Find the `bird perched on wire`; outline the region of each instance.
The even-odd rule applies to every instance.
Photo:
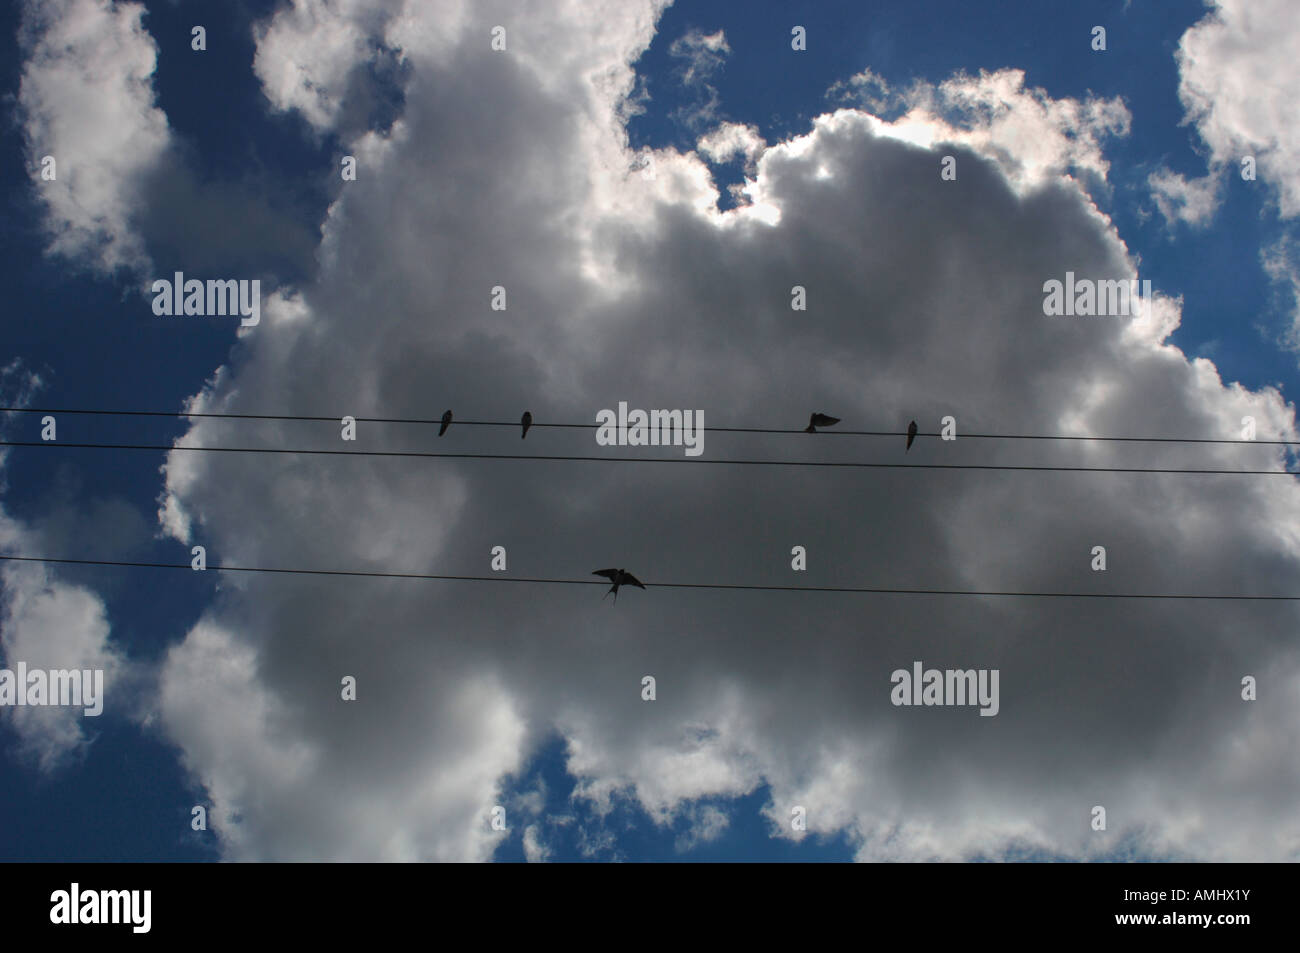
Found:
[[[918,432],[918,426],[915,420],[910,422],[907,433],[907,439],[905,453],[909,450]]]
[[[530,412],[525,411],[521,419],[521,424],[522,428],[521,439],[526,438],[526,435],[533,422],[533,418]]]
[[[441,424],[438,435],[440,437],[445,434],[452,421],[452,412],[449,408],[442,416],[441,420]]]
[[[824,427],[831,426],[840,422],[840,418],[836,418],[819,412],[815,412],[811,414],[809,424],[805,431],[809,433],[816,433],[819,426]]]
[[[592,572],[594,575],[603,576],[611,580],[613,586],[606,592],[606,597],[612,593],[614,594],[614,601],[616,605],[618,589],[623,585],[633,585],[644,590],[646,587],[630,573],[623,569],[610,568]]]

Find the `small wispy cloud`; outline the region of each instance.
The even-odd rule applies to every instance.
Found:
[[[674,111],[672,118],[690,128],[697,129],[716,120],[720,101],[719,93],[712,81],[725,64],[726,58],[731,52],[723,30],[708,34],[697,30],[691,30],[671,43],[668,55],[679,62],[674,73],[684,88],[693,95],[688,103]]]

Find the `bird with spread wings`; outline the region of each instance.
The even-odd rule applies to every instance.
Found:
[[[618,589],[623,585],[632,585],[644,590],[646,586],[624,569],[609,568],[596,571],[592,574],[607,577],[613,584],[606,594],[606,597],[613,592],[616,605]]]
[[[825,427],[834,425],[840,422],[840,418],[836,418],[832,416],[818,412],[815,412],[810,415],[810,420],[805,432],[812,433],[816,433],[818,427]]]

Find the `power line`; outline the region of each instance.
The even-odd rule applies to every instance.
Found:
[[[931,589],[884,587],[789,586],[745,584],[666,582],[644,582],[646,588],[659,588],[876,594],[1011,597],[1229,601],[1300,601],[1300,595],[1185,594],[1021,591],[989,590]],[[428,580],[608,586],[607,580],[440,574],[208,565],[207,571]],[[0,555],[0,560],[43,563],[138,568],[152,568],[196,571],[189,563],[173,563],[75,559],[9,555]]]
[[[493,460],[521,460],[567,462],[646,463],[673,464],[811,467],[873,469],[911,469],[1068,472],[1212,475],[1300,475],[1300,471],[1276,470],[1112,467],[1093,467],[1053,465],[904,463],[845,461],[818,461],[692,458],[688,457],[624,457],[597,455],[550,455],[361,450],[348,450],[135,444],[74,443],[57,441],[0,441],[0,447],[32,447],[80,449],[215,452],[342,456]]]
[[[157,411],[11,407],[0,407],[0,413],[27,413],[139,417],[237,419],[244,420],[273,420],[339,423],[343,415],[327,416],[275,414],[244,414],[209,412]],[[1191,444],[1238,444],[1288,446],[1300,446],[1300,441],[1209,438],[1063,435],[960,433],[959,439],[1029,440],[1092,442],[1123,442]],[[355,422],[441,426],[441,419],[388,417],[354,417]],[[819,435],[845,436],[906,437],[906,431],[829,429],[817,431]],[[801,434],[806,432],[800,427],[795,429],[709,426],[708,432],[722,432],[768,434]],[[499,421],[453,420],[453,427],[500,427],[519,428],[519,421]],[[531,428],[580,429],[597,429],[600,425],[593,423],[558,423],[534,422]],[[919,432],[920,437],[939,437],[940,433]]]

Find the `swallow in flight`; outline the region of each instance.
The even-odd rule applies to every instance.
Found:
[[[823,427],[831,426],[840,422],[840,418],[836,418],[819,412],[814,412],[810,417],[810,423],[804,432],[813,433],[818,432],[816,428],[820,426]]]
[[[606,597],[612,593],[614,594],[614,602],[616,605],[618,589],[623,585],[633,585],[644,590],[646,587],[630,573],[623,569],[615,569],[611,568],[593,572],[594,575],[603,576],[612,581],[612,587],[606,592]]]

